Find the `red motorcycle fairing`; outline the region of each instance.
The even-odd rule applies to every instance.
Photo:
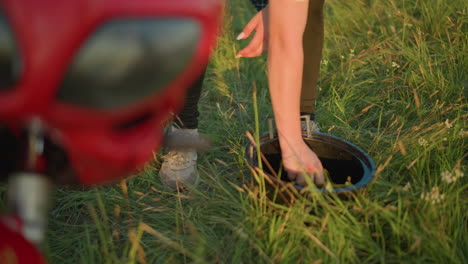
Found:
[[[15,74],[12,85],[0,87],[0,121],[16,130],[34,119],[40,119],[48,136],[56,144],[63,148],[72,169],[81,184],[97,184],[120,178],[127,175],[143,164],[161,144],[164,124],[173,112],[179,108],[184,99],[186,89],[196,78],[207,63],[210,52],[215,42],[221,13],[222,3],[218,0],[141,0],[137,1],[119,0],[79,0],[73,1],[51,0],[0,0],[0,6],[12,34],[13,41],[17,46],[13,61]],[[92,107],[69,102],[58,96],[67,77],[87,43],[108,25],[116,21],[133,20],[181,19],[193,21],[198,25],[199,35],[194,47],[192,56],[176,75],[176,77],[142,98],[110,108]],[[129,87],[128,93],[138,92],[138,87]],[[79,76],[78,80],[87,78],[87,76]],[[159,40],[164,43],[164,34]],[[103,69],[114,65],[103,65]],[[161,56],[165,52],[161,52],[155,56]],[[75,71],[82,75],[83,71]],[[106,61],[113,61],[107,57]]]
[[[0,263],[9,264],[45,264],[46,262],[44,258],[35,247],[35,246],[31,244],[16,230],[8,225],[18,225],[17,220],[10,217],[0,217]]]

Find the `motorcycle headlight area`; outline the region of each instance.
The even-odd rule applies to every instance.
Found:
[[[164,18],[148,19],[128,19],[111,21],[99,27],[82,46],[74,57],[59,89],[57,97],[62,102],[88,108],[102,110],[114,109],[138,102],[160,91],[176,78],[188,65],[194,55],[200,39],[201,30],[197,21],[184,18]]]
[[[8,22],[6,17],[0,6],[0,91],[10,89],[16,82],[19,79],[21,71],[21,61],[14,36],[13,30]]]

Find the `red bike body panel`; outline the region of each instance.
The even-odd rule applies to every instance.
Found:
[[[7,225],[7,222],[15,222],[14,218],[8,217],[0,217],[0,263],[9,264],[45,264],[46,262],[43,257],[35,247],[31,244],[18,232]]]
[[[22,69],[21,77],[14,86],[7,89],[0,89],[0,120],[16,128],[22,126],[33,118],[38,118],[44,123],[47,133],[64,148],[81,184],[97,184],[121,178],[142,165],[161,144],[164,124],[169,118],[170,113],[179,109],[185,97],[186,90],[201,72],[208,60],[209,54],[215,42],[222,6],[219,0],[90,0],[73,1],[51,0],[1,0],[0,3],[11,27],[22,58]],[[132,18],[160,18],[163,17],[175,17],[192,18],[199,23],[202,34],[194,55],[189,64],[179,76],[159,92],[134,104],[111,110],[97,110],[64,103],[57,100],[57,91],[74,57],[82,45],[98,27],[113,19]],[[140,116],[146,113],[154,113],[148,121],[134,129],[116,130],[115,127],[129,119]]]

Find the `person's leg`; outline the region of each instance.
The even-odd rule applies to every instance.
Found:
[[[167,149],[163,159],[164,159],[159,173],[162,183],[168,188],[175,190],[181,190],[188,186],[196,186],[199,181],[199,174],[197,168],[197,151],[194,149]],[[198,104],[203,84],[204,77],[206,69],[205,69],[198,79],[192,84],[187,93],[184,105],[182,109],[176,117],[172,125],[169,129],[168,133],[176,133],[180,136],[198,136],[198,116],[199,118]]]
[[[198,129],[198,116],[199,118],[198,104],[202,89],[206,68],[198,79],[192,84],[187,93],[183,108],[176,117],[174,121],[174,126],[178,128],[191,129]]]
[[[303,38],[304,60],[303,76],[301,96],[301,114],[307,114],[311,115],[311,120],[314,120],[315,107],[317,96],[317,86],[319,75],[324,35],[323,12],[323,8],[324,0],[310,0],[309,5],[309,9],[307,23]]]

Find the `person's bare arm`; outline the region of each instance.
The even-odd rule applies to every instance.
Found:
[[[251,19],[237,39],[245,39],[255,30],[255,34],[250,43],[237,53],[236,57],[255,57],[260,55],[268,48],[268,72],[269,86],[275,118],[278,130],[284,168],[288,173],[288,177],[301,185],[305,185],[304,172],[314,179],[316,184],[320,184],[324,182],[322,166],[316,155],[302,140],[300,121],[300,100],[303,65],[303,44],[302,40],[307,18],[309,0],[270,0],[270,4]]]
[[[307,19],[309,0],[270,0],[268,24],[269,31],[268,46],[268,79],[275,120],[278,131],[284,166],[290,179],[295,179],[298,184],[304,185],[303,171],[315,178],[315,183],[323,184],[322,166],[317,156],[303,141],[300,120],[300,100],[302,81],[303,57],[303,46],[302,41]]]

